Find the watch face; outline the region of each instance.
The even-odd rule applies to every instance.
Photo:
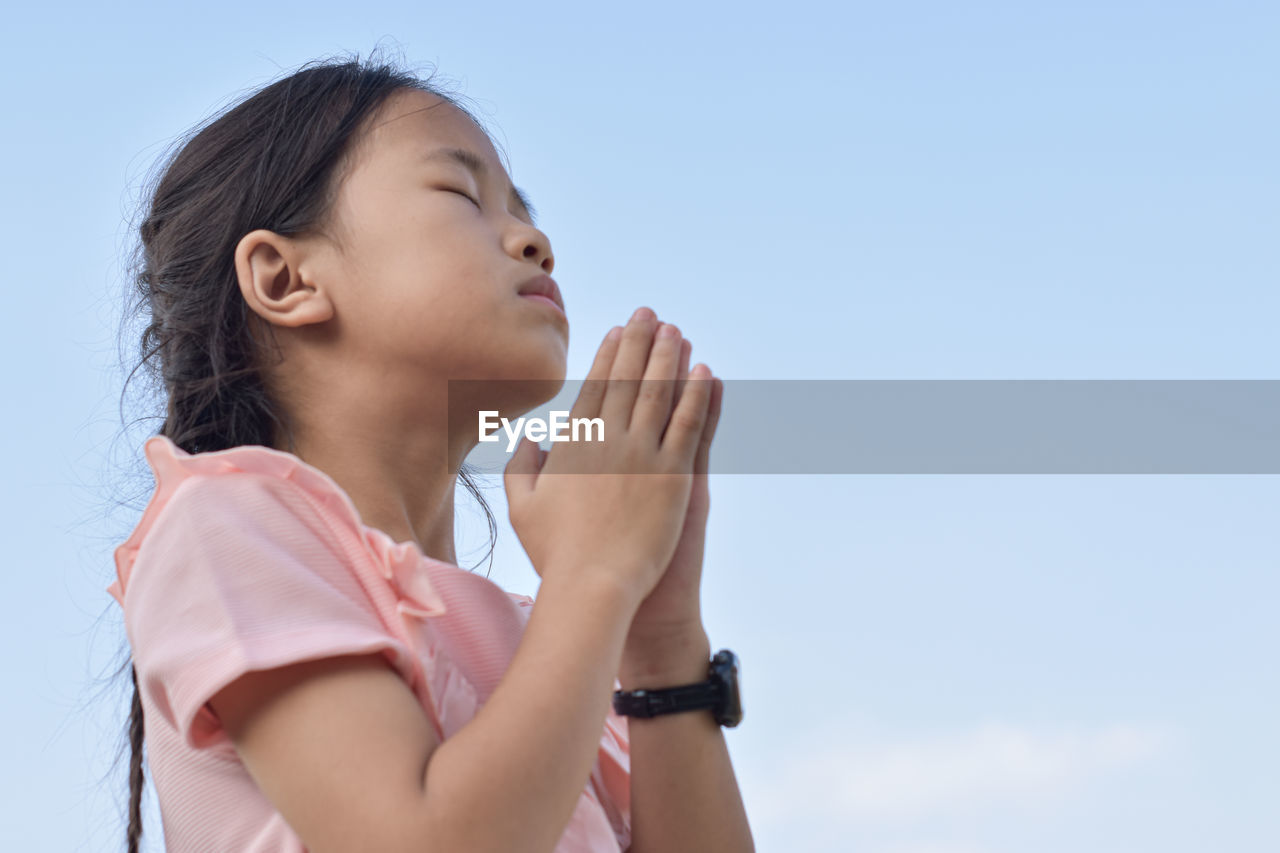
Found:
[[[727,686],[727,694],[718,716],[719,722],[726,727],[735,727],[740,723],[743,717],[741,698],[741,663],[732,651],[725,649],[719,651],[713,659],[713,667],[719,676]]]

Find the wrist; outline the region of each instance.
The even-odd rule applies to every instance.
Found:
[[[633,645],[630,637],[622,658],[618,679],[623,690],[658,689],[698,683],[706,680],[711,653],[709,637],[700,626],[697,630],[686,630],[657,637],[640,645]]]
[[[539,599],[545,594],[558,598],[565,597],[572,598],[591,608],[598,610],[604,609],[626,624],[630,623],[643,597],[625,578],[623,573],[598,565],[579,570],[565,565],[562,571],[544,574],[537,593]]]

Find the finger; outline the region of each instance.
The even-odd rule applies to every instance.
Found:
[[[654,446],[660,444],[661,436],[672,413],[674,389],[681,349],[680,333],[676,326],[664,323],[658,329],[631,417],[630,428],[648,431]]]
[[[707,415],[694,464],[694,473],[705,475],[708,471],[710,450],[720,416],[723,393],[723,381],[715,376],[711,381],[711,390]]]
[[[638,386],[648,360],[658,322],[655,313],[645,306],[636,311],[624,329],[618,353],[611,367],[600,412],[607,424],[616,424],[625,429],[629,424],[638,391]]]
[[[600,346],[577,398],[571,410],[570,417],[594,418],[599,415],[607,379],[620,345],[622,328],[615,325],[606,335]]]
[[[683,390],[689,371],[689,362],[691,354],[691,343],[686,336],[681,342],[680,360],[675,373],[677,378],[670,410],[667,414],[668,421]]]
[[[691,370],[680,399],[662,438],[662,450],[676,456],[682,470],[691,468],[706,424],[711,388],[711,373],[705,364],[700,363]]]

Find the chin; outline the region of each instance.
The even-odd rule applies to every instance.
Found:
[[[476,381],[451,381],[450,386],[450,407],[461,403],[464,410],[481,409],[499,411],[502,416],[517,417],[555,398],[565,384],[567,367],[564,345],[548,346],[544,343],[542,347],[509,352],[500,364],[491,364],[489,368],[480,372],[488,378]]]
[[[522,352],[514,353],[507,366],[502,378],[555,381],[563,384],[567,374],[567,341],[565,335],[555,334],[550,342],[545,338],[539,342],[539,346],[526,348]]]

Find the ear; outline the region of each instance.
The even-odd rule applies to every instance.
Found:
[[[308,250],[297,241],[265,229],[256,229],[243,236],[236,246],[235,267],[241,292],[249,307],[264,320],[275,325],[295,327],[324,322],[334,317],[334,306],[329,294],[312,279],[303,269],[309,259]]]

